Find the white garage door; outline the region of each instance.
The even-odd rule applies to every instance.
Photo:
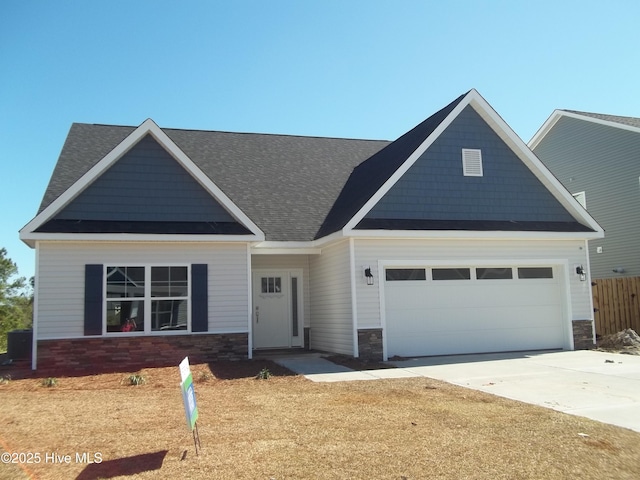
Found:
[[[563,302],[564,290],[559,279],[559,268],[554,266],[488,267],[467,266],[451,268],[433,267],[385,268],[385,300],[387,356],[417,356],[564,348],[565,344],[565,327]]]

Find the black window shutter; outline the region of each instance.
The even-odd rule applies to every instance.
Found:
[[[204,332],[208,331],[208,268],[207,264],[193,264],[191,267],[191,279],[192,283],[191,290],[192,293],[191,302],[192,313],[191,311],[192,332]]]
[[[102,309],[103,301],[103,265],[87,264],[85,267],[85,297],[84,320],[84,335],[102,335],[103,313]]]

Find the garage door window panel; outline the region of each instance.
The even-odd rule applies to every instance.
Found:
[[[553,267],[518,267],[518,279],[553,279]]]
[[[435,281],[462,280],[470,280],[471,276],[471,272],[470,268],[433,268],[432,271],[432,279]]]
[[[476,278],[479,280],[502,280],[513,279],[513,273],[512,268],[476,268]]]
[[[390,268],[385,271],[387,281],[421,281],[426,280],[426,269],[422,268]]]

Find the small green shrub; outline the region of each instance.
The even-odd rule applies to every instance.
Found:
[[[206,382],[213,379],[214,378],[212,374],[210,372],[202,371],[199,374],[198,378],[198,382]]]
[[[266,380],[270,378],[272,375],[268,368],[264,368],[257,374],[256,379]]]
[[[146,378],[141,374],[133,374],[128,377],[130,385],[138,386],[143,384],[146,383]]]
[[[0,385],[7,384],[9,383],[11,379],[11,375],[10,374],[0,375]]]
[[[42,380],[41,385],[47,387],[54,387],[58,385],[58,382],[56,378],[54,377],[49,377]]]

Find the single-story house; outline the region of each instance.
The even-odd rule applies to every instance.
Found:
[[[395,356],[417,356],[522,350],[588,348],[594,342],[592,305],[587,240],[603,237],[603,230],[549,171],[476,90],[465,93],[393,142],[161,128],[150,119],[135,127],[73,123],[36,216],[20,232],[21,239],[36,250],[36,268],[33,367],[78,367],[95,363],[175,363],[185,355],[204,361],[249,358],[259,349],[306,348],[380,360]]]

